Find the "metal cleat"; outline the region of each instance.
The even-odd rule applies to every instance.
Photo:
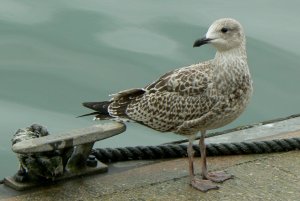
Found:
[[[12,140],[13,145],[12,149],[17,155],[20,162],[20,170],[12,177],[6,177],[4,180],[4,184],[16,190],[23,190],[44,184],[50,184],[56,181],[86,175],[108,172],[108,167],[104,164],[96,159],[93,155],[90,155],[95,142],[101,140],[114,136],[123,132],[127,129],[123,123],[111,122],[110,123],[95,125],[87,128],[79,129],[59,134],[50,135],[45,127],[35,124],[24,129],[19,129]]]

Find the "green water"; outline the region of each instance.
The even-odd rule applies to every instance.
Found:
[[[242,1],[191,1],[168,0],[162,1],[120,0],[116,1],[76,0],[54,0],[50,1],[34,0],[19,1],[11,0],[0,0],[0,115],[1,124],[0,147],[0,179],[15,172],[17,168],[17,160],[11,149],[10,139],[17,129],[36,123],[47,126],[51,133],[89,126],[95,123],[89,118],[74,118],[89,111],[81,106],[81,102],[108,99],[107,95],[127,88],[144,86],[165,72],[178,67],[213,58],[215,50],[211,47],[191,48],[194,40],[204,35],[211,22],[218,18],[230,16],[238,19],[243,25],[247,34],[249,63],[253,77],[255,91],[247,111],[237,120],[228,127],[252,123],[300,112],[299,106],[300,100],[299,86],[300,80],[300,48],[297,41],[300,34],[299,17],[300,1],[263,1],[255,0],[246,2]],[[183,138],[172,134],[162,134],[135,124],[129,124],[127,132],[97,144],[97,146],[110,147],[157,144]]]

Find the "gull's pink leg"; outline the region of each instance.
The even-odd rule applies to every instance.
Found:
[[[201,159],[202,175],[202,179],[206,179],[214,182],[218,182],[219,183],[229,179],[233,178],[233,175],[225,173],[224,171],[220,171],[208,173],[207,169],[206,154],[205,136],[205,131],[202,131],[201,133],[201,137],[199,141],[200,150],[201,154]]]
[[[187,149],[189,160],[189,170],[190,182],[191,186],[200,191],[205,192],[212,189],[218,189],[218,186],[214,185],[211,181],[203,179],[199,179],[195,177],[194,170],[193,162],[194,158],[194,151],[192,145],[193,147],[193,143],[192,143],[194,138],[193,138],[189,140],[189,144]]]

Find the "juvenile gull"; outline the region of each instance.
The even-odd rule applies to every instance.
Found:
[[[208,43],[213,45],[217,51],[214,59],[174,70],[167,73],[154,82],[144,88],[138,88],[126,90],[116,93],[109,101],[99,102],[89,102],[83,103],[84,106],[96,111],[86,115],[95,115],[99,119],[122,119],[132,120],[139,123],[161,132],[172,132],[184,135],[190,135],[188,149],[190,184],[195,188],[202,191],[206,191],[219,188],[214,182],[222,182],[233,177],[221,171],[208,173],[206,162],[206,149],[204,139],[207,130],[218,128],[230,123],[242,113],[248,103],[252,93],[252,82],[247,63],[246,46],[245,36],[241,24],[236,20],[229,18],[224,18],[215,21],[209,28],[204,38],[195,41],[193,47],[198,47]],[[202,171],[201,178],[196,178],[194,173],[193,160],[194,150],[193,152],[192,143],[198,132],[202,133],[199,142],[201,154],[201,161]]]

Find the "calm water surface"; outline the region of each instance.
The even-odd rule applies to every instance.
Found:
[[[127,88],[144,86],[166,72],[175,68],[213,58],[215,50],[211,47],[191,48],[194,40],[204,35],[208,27],[215,19],[228,16],[238,19],[243,25],[247,34],[249,63],[254,81],[255,92],[247,111],[237,120],[226,128],[299,113],[300,95],[299,91],[300,75],[300,48],[297,41],[300,35],[299,16],[299,1],[264,1],[254,0],[249,3],[236,0],[228,1],[224,5],[223,1],[191,1],[167,0],[163,1],[117,0],[104,1],[88,0],[54,0],[50,1],[30,0],[26,1],[0,0],[0,115],[1,124],[0,147],[0,178],[14,174],[17,168],[17,160],[11,149],[10,139],[17,129],[37,123],[47,126],[50,132],[59,132],[76,128],[86,127],[96,123],[89,118],[74,118],[89,111],[81,106],[82,101],[107,100],[107,95]],[[110,147],[158,144],[183,138],[173,134],[162,134],[135,124],[129,124],[126,133],[97,144],[97,146]]]

